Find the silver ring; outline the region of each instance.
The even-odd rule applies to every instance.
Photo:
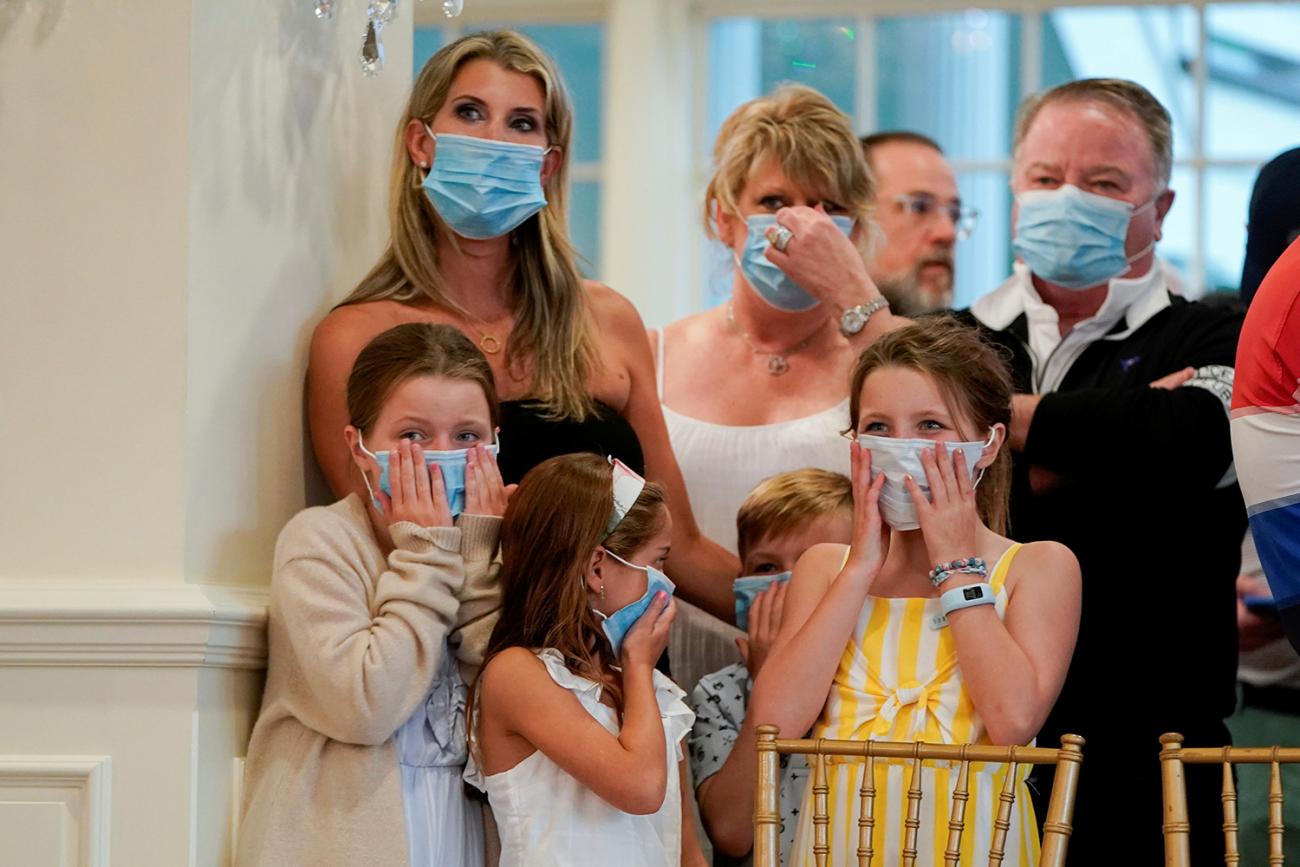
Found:
[[[770,242],[778,251],[785,252],[786,249],[794,234],[790,229],[777,223],[770,231]]]

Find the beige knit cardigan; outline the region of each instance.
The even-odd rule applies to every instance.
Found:
[[[307,509],[293,518],[280,534],[275,551],[269,622],[269,664],[262,708],[251,737],[245,773],[245,795],[235,863],[238,867],[408,865],[409,854],[394,734],[426,696],[438,668],[444,640],[450,636],[464,675],[475,676],[499,606],[495,557],[500,518],[461,515],[455,527],[425,528],[402,522],[390,528],[395,548],[385,559],[360,498],[354,494],[332,505]]]

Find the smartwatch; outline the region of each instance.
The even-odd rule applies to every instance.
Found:
[[[856,305],[845,310],[841,316],[839,325],[840,333],[846,337],[851,337],[861,332],[866,325],[872,315],[882,309],[889,308],[889,303],[885,298],[881,297],[865,305]]]
[[[995,593],[989,583],[974,583],[953,588],[942,593],[940,597],[940,609],[945,619],[954,611],[974,606],[987,604],[991,605],[996,603]]]

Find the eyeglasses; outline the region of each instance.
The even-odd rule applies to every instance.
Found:
[[[978,210],[973,208],[964,208],[958,203],[941,204],[934,196],[926,194],[901,194],[894,197],[893,201],[915,218],[917,222],[925,222],[942,212],[946,214],[954,226],[957,239],[964,240],[970,237],[973,232],[979,216]]]

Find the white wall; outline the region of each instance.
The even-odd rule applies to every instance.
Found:
[[[90,569],[105,577],[179,578],[183,556],[186,265],[189,150],[189,6],[184,3],[64,3],[21,0],[0,5],[0,447],[6,457],[4,519],[0,521],[0,576],[76,576]]]
[[[186,421],[186,573],[187,579],[264,584],[275,538],[284,522],[306,502],[328,500],[310,457],[305,462],[302,394],[308,343],[314,324],[345,295],[376,260],[387,238],[387,186],[393,130],[410,91],[412,30],[409,6],[384,34],[388,69],[380,77],[364,79],[356,59],[365,20],[362,0],[336,0],[335,20],[317,22],[310,1],[209,0],[194,3],[189,195],[188,334]]]
[[[392,130],[410,84],[410,7],[384,32],[389,68],[379,79],[364,79],[356,59],[364,24],[364,2],[338,0],[335,21],[316,21],[310,2],[0,0],[0,452],[6,455],[0,533],[0,863],[29,866],[228,864],[234,757],[241,755],[257,708],[265,649],[265,587],[275,535],[310,494],[302,426],[302,387],[310,328],[377,258],[387,233],[384,216]]]

